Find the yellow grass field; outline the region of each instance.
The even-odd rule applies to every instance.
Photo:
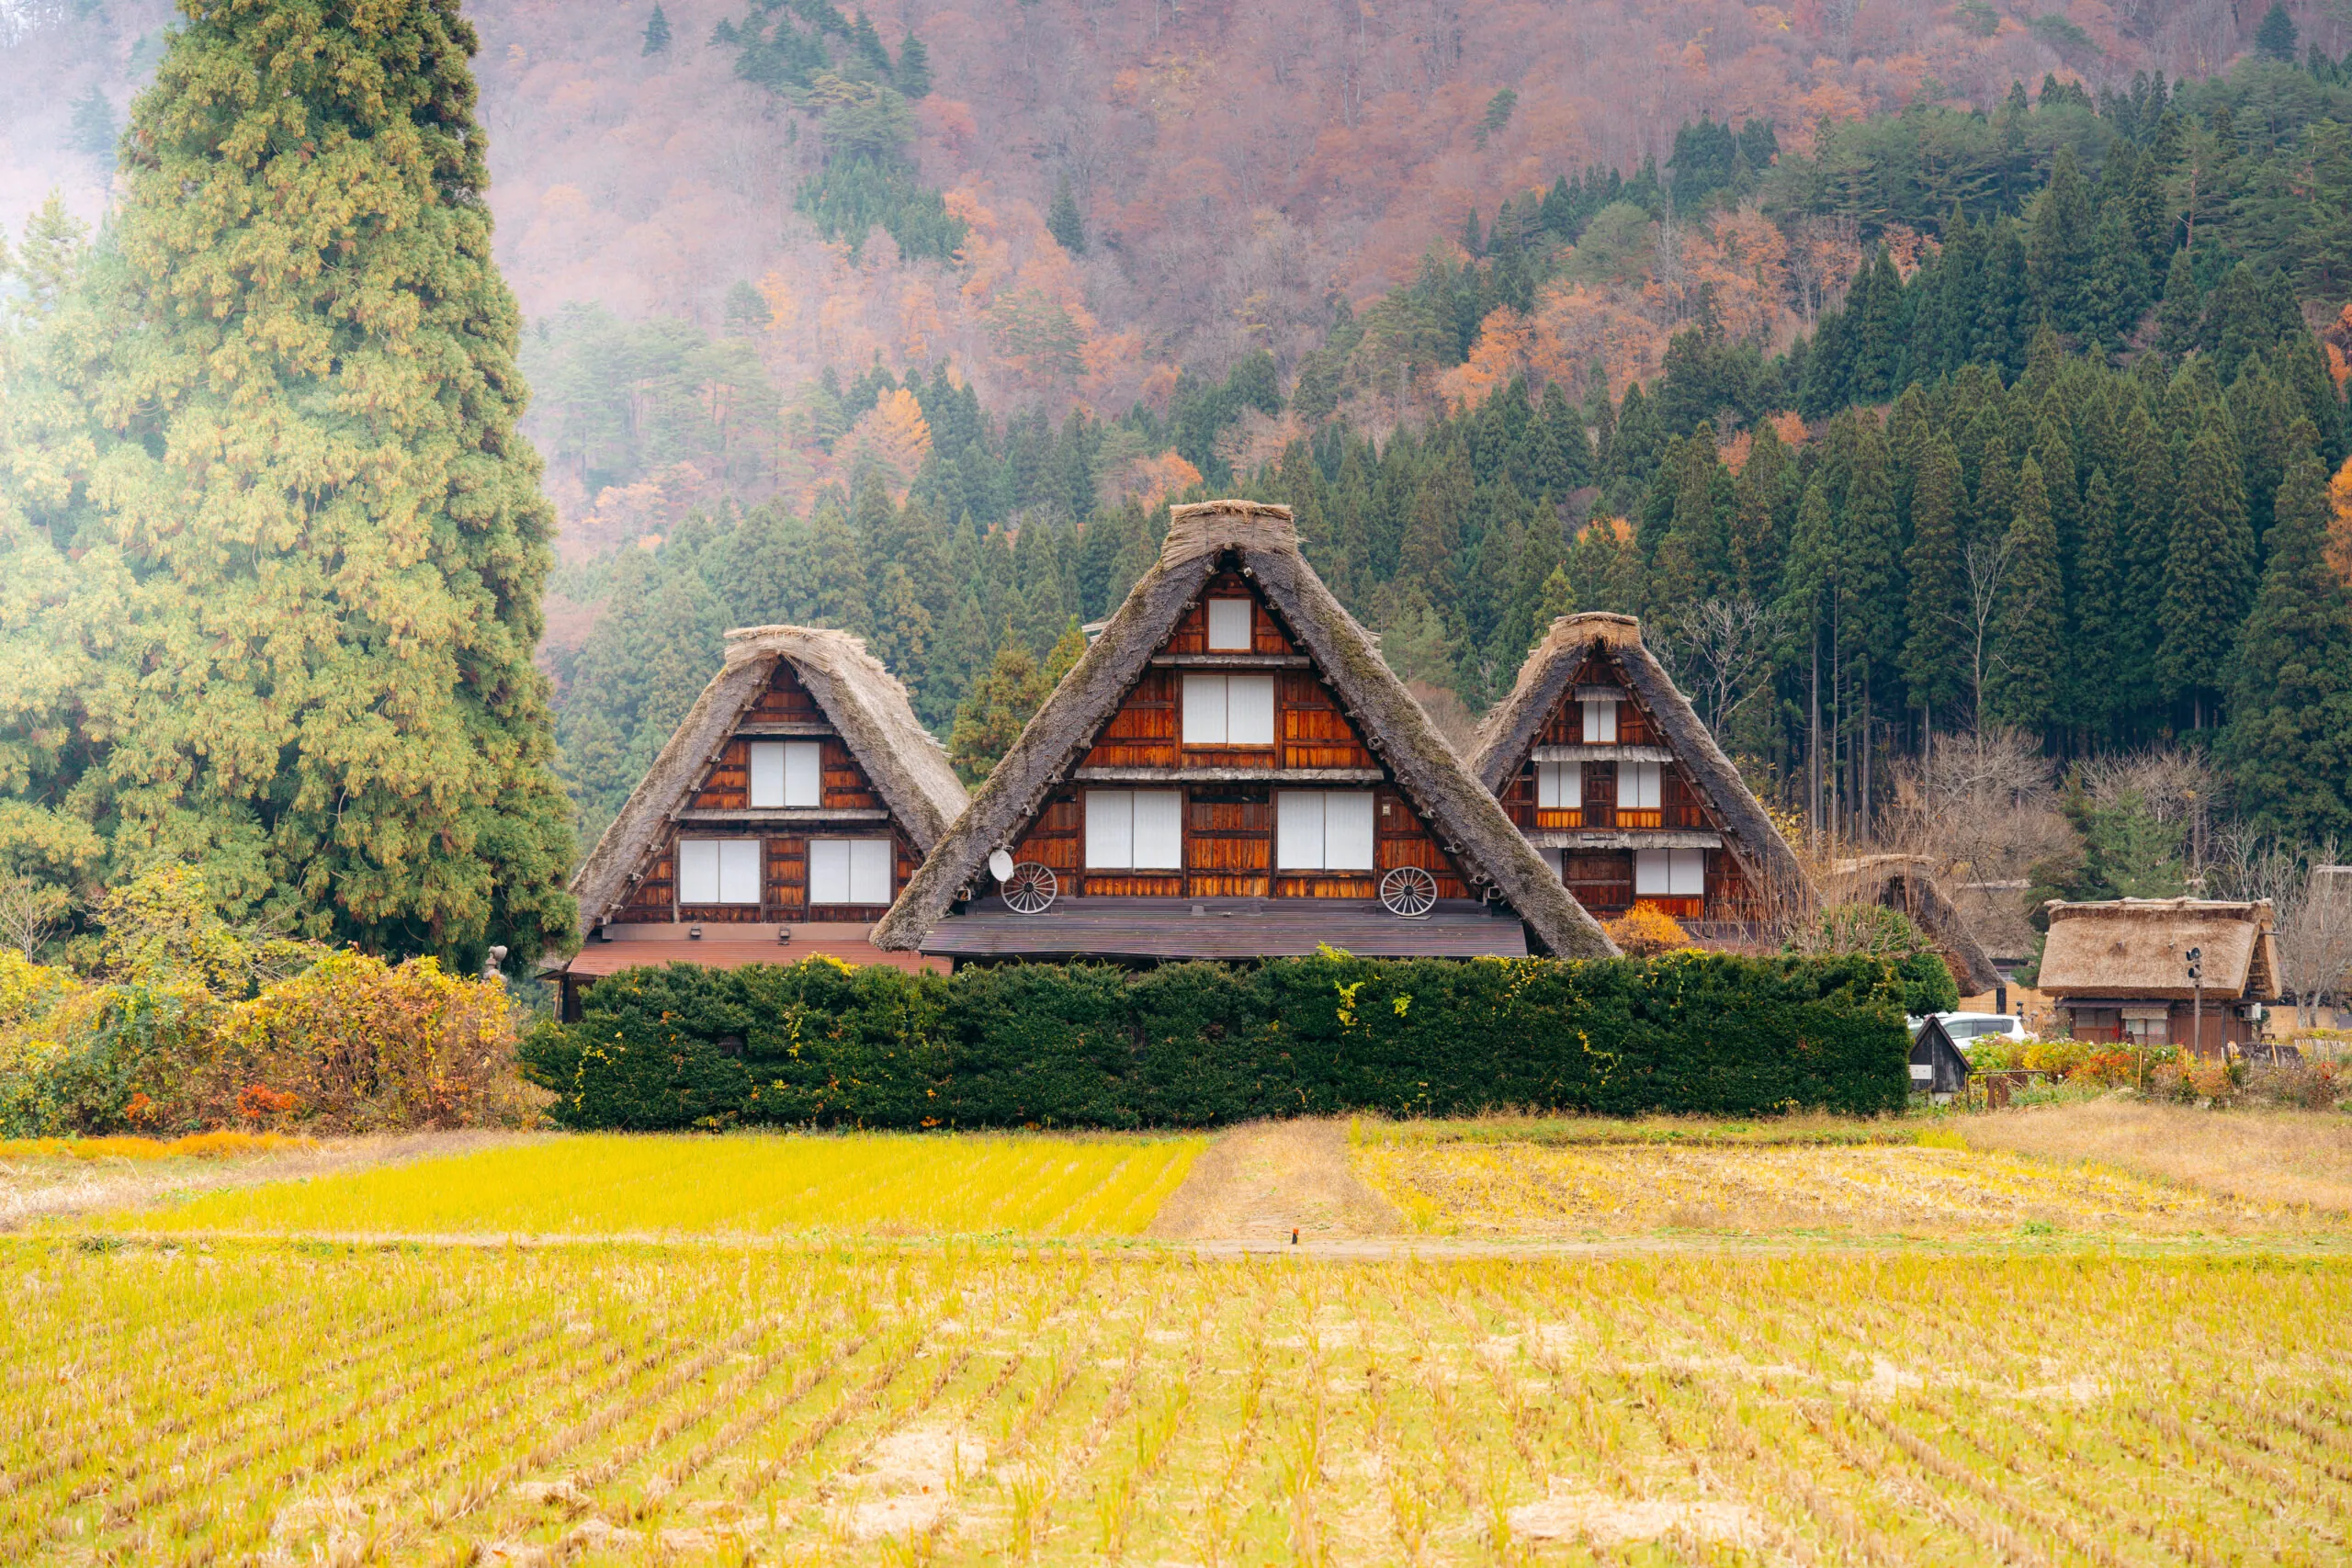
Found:
[[[712,1247],[387,1247],[29,1238],[1,1242],[0,1562],[19,1562],[1493,1563],[1498,1562],[2329,1563],[2352,1553],[2352,1385],[2339,1350],[2352,1285],[2347,1263],[1853,1254],[1420,1262],[1200,1261],[1166,1253]]]
[[[1998,1151],[1907,1145],[1834,1147],[1679,1147],[1650,1145],[1589,1145],[1547,1147],[1498,1144],[1366,1144],[1354,1156],[1367,1182],[1423,1234],[1498,1235],[1602,1235],[1675,1228],[1746,1233],[1798,1230],[1870,1235],[1958,1236],[2034,1228],[2164,1236],[2305,1231],[2306,1216],[2285,1205],[2165,1183],[2109,1168],[2042,1161]]]
[[[865,1134],[798,1136],[754,1134],[694,1137],[582,1135],[509,1144],[467,1154],[216,1192],[125,1217],[123,1223],[146,1230],[448,1235],[887,1235],[1003,1233],[1031,1235],[1127,1235],[1140,1233],[1209,1141],[1204,1137]]]

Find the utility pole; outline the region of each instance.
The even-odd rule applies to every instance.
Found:
[[[2192,947],[2187,950],[2188,974],[2192,985],[2192,1050],[2201,1055],[2201,947]]]

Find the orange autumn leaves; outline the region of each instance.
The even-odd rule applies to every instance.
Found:
[[[1652,254],[1639,276],[1620,281],[1579,281],[1574,267],[1542,291],[1532,314],[1502,308],[1489,314],[1465,362],[1442,375],[1437,389],[1446,402],[1474,405],[1517,376],[1534,385],[1555,381],[1573,384],[1587,368],[1599,363],[1608,377],[1612,395],[1621,395],[1628,383],[1655,378],[1672,333],[1696,318],[1704,299],[1730,339],[1784,346],[1805,324],[1788,303],[1792,294],[1791,241],[1760,213],[1748,209],[1717,214],[1697,224],[1654,224]],[[1804,270],[1822,273],[1830,290],[1840,293],[1860,260],[1860,247],[1815,238],[1805,241]]]

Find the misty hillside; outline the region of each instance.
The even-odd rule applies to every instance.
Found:
[[[1116,415],[1139,400],[1165,409],[1182,370],[1217,376],[1251,350],[1269,350],[1285,375],[1323,338],[1338,299],[1362,308],[1504,198],[1586,168],[1670,164],[1677,129],[1701,116],[1772,123],[1783,152],[1809,152],[1820,129],[1933,101],[1984,108],[2051,72],[2120,84],[2140,70],[2199,75],[2240,51],[2253,21],[2220,0],[2079,1],[2069,7],[1804,0],[1787,8],[1687,0],[1402,0],[1395,6],[1250,0],[1051,0],[1004,6],[879,0],[860,39],[821,39],[800,8],[773,0],[677,0],[663,6],[667,48],[647,52],[653,6],[487,0],[466,8],[480,31],[481,116],[490,136],[498,261],[534,322],[582,307],[725,332],[730,297],[756,310],[759,367],[786,406],[821,371],[953,364],[990,406]],[[100,212],[111,136],[172,19],[163,0],[17,0],[0,9],[0,217],[13,231],[51,186],[86,219]],[[1789,267],[1834,295],[1860,253],[1831,237],[1815,257],[1759,254],[1752,233],[1661,268],[1635,256],[1561,313],[1566,362],[1606,361],[1617,381],[1649,373],[1692,302],[1666,273],[1715,265],[1733,280]],[[792,51],[837,66],[845,43],[898,69],[913,37],[928,70],[880,126],[853,126],[865,107],[810,95]],[[1412,381],[1409,351],[1381,387],[1358,387],[1361,423],[1380,425],[1473,389]],[[802,438],[741,468],[736,479],[804,496],[833,469],[820,444]],[[582,524],[605,479],[643,478],[577,453],[553,478],[568,523]],[[1782,344],[1804,324],[1800,288],[1785,288],[1743,323]],[[857,162],[886,172],[818,212],[804,194],[820,175]],[[934,194],[930,237],[882,217]],[[2324,7],[2303,6],[2303,23],[2322,48],[2346,46]],[[1077,243],[1057,243],[1047,222],[1065,186]],[[544,386],[535,432],[552,456],[562,444]],[[709,461],[669,489],[716,494]],[[1258,430],[1257,457],[1278,449],[1284,432]]]

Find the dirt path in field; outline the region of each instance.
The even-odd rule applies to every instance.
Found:
[[[1245,1243],[1287,1241],[1295,1226],[1304,1242],[1331,1242],[1393,1235],[1404,1229],[1396,1211],[1359,1179],[1349,1163],[1345,1122],[1302,1119],[1245,1124],[1223,1134],[1195,1162],[1182,1185],[1168,1200],[1145,1235],[1155,1239]]]
[[[330,1175],[425,1157],[469,1153],[526,1135],[492,1131],[420,1133],[322,1140],[315,1149],[221,1158],[23,1157],[0,1159],[0,1232],[17,1230],[40,1220],[144,1208],[175,1196],[277,1180]]]

